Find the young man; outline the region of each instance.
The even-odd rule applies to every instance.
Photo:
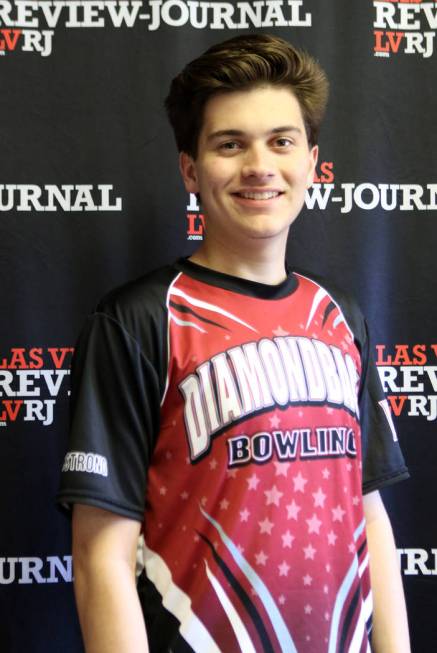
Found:
[[[187,192],[199,195],[206,222],[205,239],[195,255],[131,283],[107,296],[88,320],[77,349],[73,371],[73,411],[71,449],[65,460],[60,502],[73,505],[73,552],[78,609],[87,653],[186,652],[359,652],[372,650],[382,653],[409,652],[408,633],[401,581],[390,525],[377,489],[407,475],[369,349],[365,323],[354,302],[329,286],[285,266],[288,229],[303,207],[305,191],[312,183],[318,154],[317,136],[327,97],[326,76],[314,60],[276,37],[255,35],[235,38],[216,46],[191,63],[173,81],[166,105],[180,151],[180,168]],[[145,584],[140,606],[135,584],[135,560],[139,531],[144,533]]]

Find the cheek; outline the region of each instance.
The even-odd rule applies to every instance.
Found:
[[[295,183],[306,188],[313,183],[314,173],[312,162],[307,159],[308,158],[303,158],[298,169],[295,176]]]
[[[229,175],[226,167],[219,163],[215,165],[209,166],[203,170],[201,175],[199,178],[200,183],[205,192],[212,192],[210,193],[218,192],[226,186],[229,180]]]

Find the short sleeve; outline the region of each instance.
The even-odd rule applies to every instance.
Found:
[[[69,448],[64,460],[61,477],[61,485],[57,499],[63,506],[83,502],[139,521],[143,521],[147,475],[147,471],[159,425],[160,390],[156,371],[143,353],[137,341],[111,316],[101,313],[96,313],[90,317],[85,325],[76,348],[72,366],[71,421]]]
[[[386,397],[385,396],[376,366],[369,351],[369,341],[366,328],[366,341],[362,353],[363,370],[360,397],[360,417],[362,437],[363,457],[363,493],[367,493],[403,479],[408,478],[409,474],[402,454]]]

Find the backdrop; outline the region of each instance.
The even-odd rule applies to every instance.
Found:
[[[290,263],[324,275],[356,295],[370,323],[373,347],[412,478],[383,493],[393,521],[406,587],[414,653],[431,651],[437,636],[437,532],[435,480],[436,467],[437,367],[435,280],[437,273],[437,181],[435,168],[437,95],[435,90],[437,2],[361,0],[259,0],[250,2],[165,0],[122,1],[2,0],[0,4],[0,276],[2,280],[0,378],[0,497],[1,505],[0,556],[0,650],[5,653],[82,653],[82,648],[73,599],[69,521],[53,507],[66,441],[70,360],[81,324],[100,296],[112,287],[194,249],[202,234],[202,219],[194,196],[187,196],[178,175],[176,149],[162,107],[170,80],[182,66],[212,44],[239,33],[260,31],[276,34],[310,50],[320,61],[331,79],[331,99],[320,142],[320,163],[302,215],[292,229],[288,252]]]

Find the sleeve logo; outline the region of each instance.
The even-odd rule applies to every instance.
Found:
[[[66,454],[61,472],[75,471],[76,472],[83,472],[100,475],[106,477],[108,476],[108,466],[106,457],[92,452],[85,452],[73,451]]]

